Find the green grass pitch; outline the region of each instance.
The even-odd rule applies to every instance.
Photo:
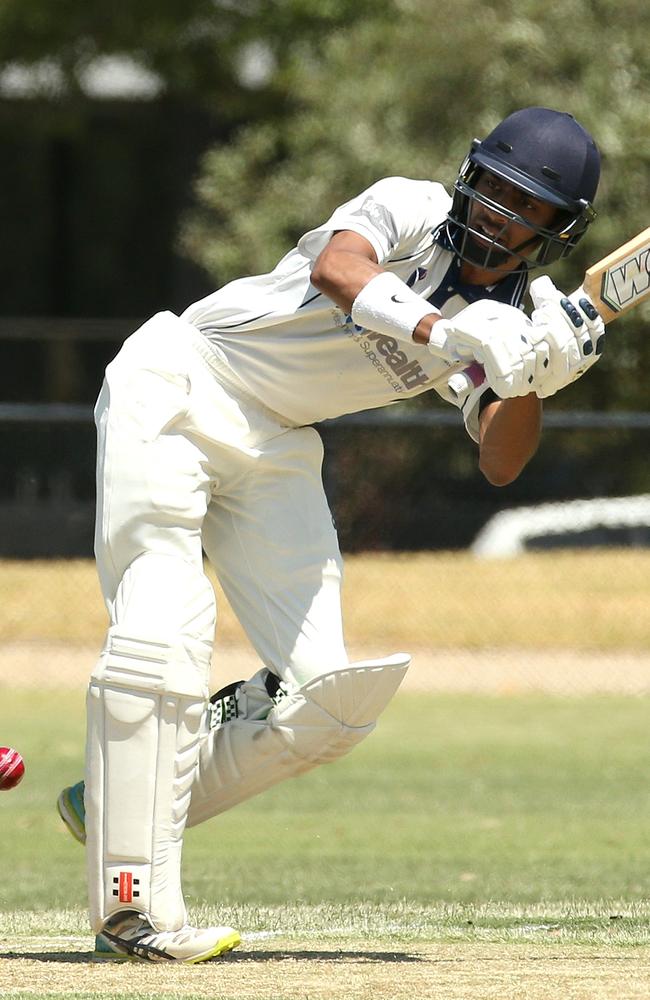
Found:
[[[64,832],[53,806],[60,787],[81,777],[84,735],[83,694],[41,692],[1,689],[0,743],[16,746],[26,758],[27,775],[19,787],[0,796],[0,996],[249,997],[253,1000],[318,1000],[322,998],[512,996],[563,998],[650,996],[650,795],[648,777],[648,701],[642,698],[585,696],[580,698],[399,695],[382,718],[378,731],[345,760],[287,783],[186,834],[184,883],[192,917],[238,924],[244,935],[244,950],[214,971],[218,963],[163,979],[159,969],[135,969],[136,983],[114,968],[84,981],[91,939],[85,922],[84,850]],[[534,980],[546,961],[557,973],[568,964],[555,994],[547,979]],[[448,983],[446,961],[461,963]],[[496,959],[488,989],[481,979]],[[286,975],[274,985],[281,964]]]

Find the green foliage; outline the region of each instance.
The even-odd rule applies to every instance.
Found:
[[[58,0],[54,5],[46,0],[4,0],[0,6],[0,65],[14,62],[30,64],[46,60],[50,68],[60,72],[68,91],[74,93],[81,89],[83,70],[98,56],[127,55],[161,76],[166,94],[214,108],[217,119],[239,121],[269,112],[282,89],[280,81],[282,68],[291,49],[286,42],[317,47],[321,33],[353,22],[374,10],[381,11],[389,0],[322,0],[317,5],[306,0],[238,0],[186,0],[181,5],[175,0],[140,0],[136,3],[107,4],[98,0]],[[240,78],[240,61],[245,48],[252,43],[261,43],[270,54],[275,72],[263,86],[264,94],[248,92]]]
[[[471,0],[396,0],[392,7],[344,28],[332,26],[316,49],[298,39],[287,47],[281,82],[287,99],[284,114],[272,123],[245,125],[228,146],[215,148],[206,156],[197,188],[198,204],[182,234],[185,251],[221,282],[243,274],[267,271],[305,229],[324,221],[333,208],[379,177],[394,174],[438,179],[450,187],[472,137],[483,135],[514,108],[537,104],[568,110],[594,134],[603,154],[603,177],[597,203],[600,219],[569,261],[555,268],[555,280],[569,288],[578,284],[584,268],[644,228],[650,192],[650,134],[647,127],[650,7],[639,0],[570,0],[560,5],[542,5],[536,0],[490,0],[478,6]],[[643,307],[615,328],[616,360],[605,361],[561,398],[560,405],[606,408],[646,408],[647,398],[637,372],[650,366],[650,343],[643,333],[650,309]]]
[[[584,267],[643,228],[650,191],[650,136],[647,126],[650,8],[644,0],[570,0],[553,6],[534,0],[470,0],[302,0],[189,0],[107,4],[98,0],[4,0],[0,5],[0,70],[12,65],[45,65],[44,96],[69,95],[56,105],[58,128],[73,132],[83,121],[84,72],[98,56],[125,55],[161,77],[164,101],[207,111],[221,140],[205,157],[197,184],[197,201],[180,236],[184,252],[221,283],[243,274],[268,270],[304,230],[323,221],[336,206],[379,177],[394,174],[438,179],[450,187],[472,137],[484,135],[504,114],[530,103],[568,109],[594,133],[603,153],[603,178],[597,203],[601,218],[570,260],[555,268],[555,279],[568,288],[577,284]],[[550,406],[646,409],[647,399],[637,373],[650,367],[650,342],[644,332],[650,313],[646,305],[615,327],[616,346],[588,377],[551,402]],[[242,77],[242,60],[252,47],[267,60],[267,73],[253,85]],[[49,109],[38,105],[29,116],[29,129],[52,129]]]

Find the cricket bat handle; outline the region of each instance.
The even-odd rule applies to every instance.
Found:
[[[463,370],[455,373],[448,378],[448,390],[461,409],[471,392],[485,381],[485,375],[483,367],[475,362]]]

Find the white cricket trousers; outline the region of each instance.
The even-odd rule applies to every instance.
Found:
[[[299,685],[320,674],[346,666],[340,607],[341,557],[321,478],[322,443],[314,428],[290,426],[250,396],[223,359],[194,327],[166,311],[150,319],[126,341],[109,367],[95,410],[98,433],[98,486],[95,552],[103,595],[111,614],[119,585],[129,567],[141,554],[171,556],[202,569],[202,548],[207,555],[232,606],[262,662],[284,681]]]

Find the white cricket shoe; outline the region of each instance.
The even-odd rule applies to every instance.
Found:
[[[224,954],[241,944],[240,934],[230,927],[213,927],[198,929],[187,925],[176,931],[156,932],[144,916],[136,912],[131,911],[117,914],[107,922],[102,931],[96,938],[94,960],[173,961],[189,964],[195,964]]]

